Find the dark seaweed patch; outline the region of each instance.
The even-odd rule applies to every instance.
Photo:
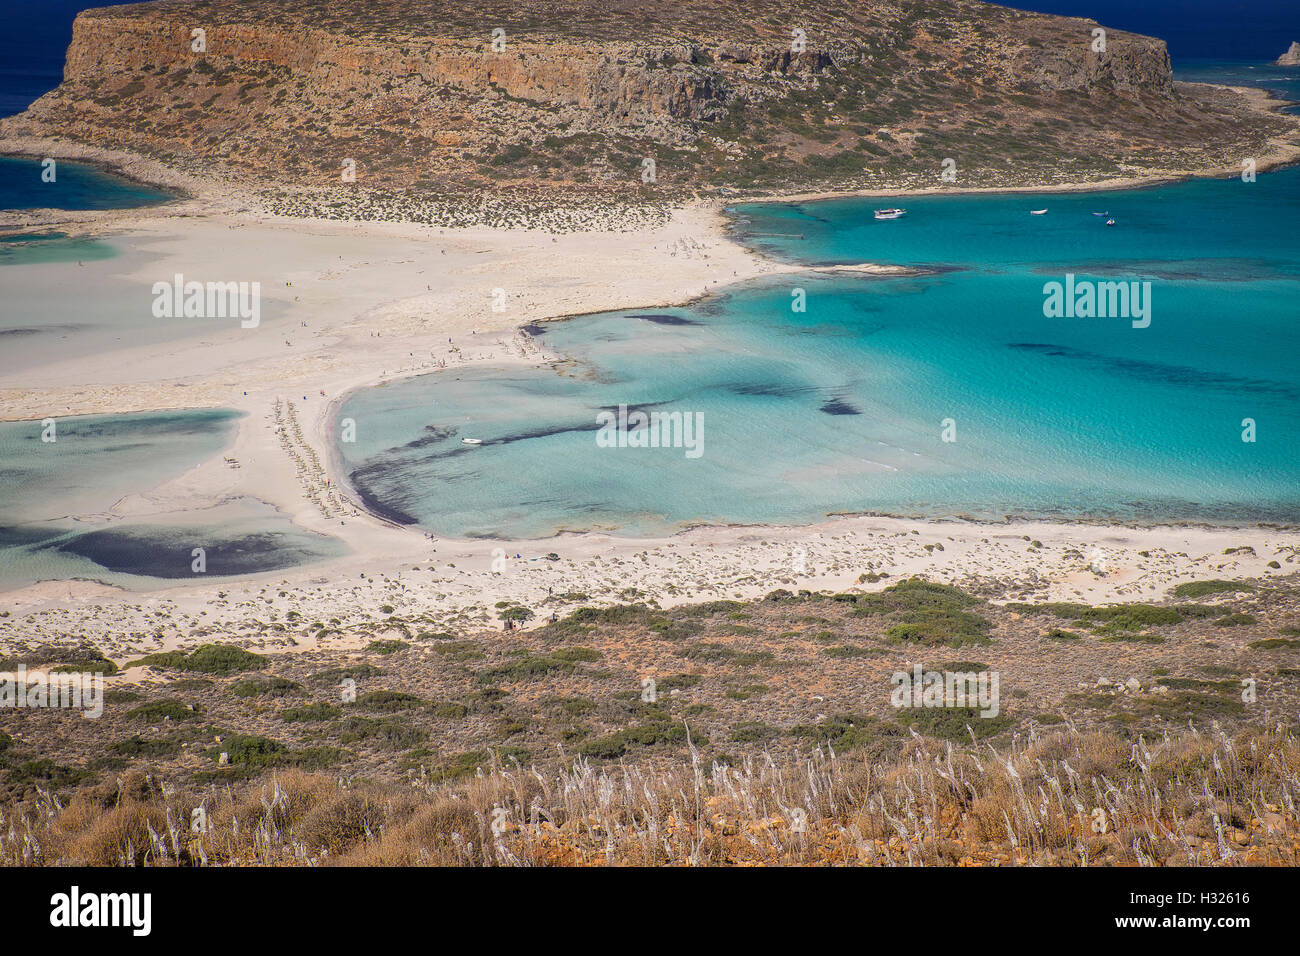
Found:
[[[1293,399],[1300,398],[1300,393],[1283,383],[1204,371],[1190,367],[1107,355],[1076,349],[1068,346],[1040,343],[1010,343],[1008,347],[1016,350],[1034,352],[1051,357],[1089,363],[1104,370],[1116,372],[1138,379],[1159,384],[1240,391],[1278,395]]]
[[[386,469],[377,464],[352,472],[350,479],[354,490],[368,512],[385,520],[402,525],[410,525],[418,523],[415,518],[391,504],[380,501],[369,489],[367,483],[367,475],[383,473]]]
[[[835,415],[860,415],[861,411],[851,404],[841,399],[836,398],[828,401],[821,406],[820,410],[826,414]]]
[[[197,576],[192,569],[192,548],[203,547],[205,554],[207,575],[226,576],[287,568],[324,555],[325,550],[315,551],[307,539],[278,532],[264,532],[232,536],[212,528],[150,528],[109,529],[85,533],[56,546],[57,550],[83,557],[111,571],[170,579]]]
[[[635,314],[627,316],[630,318],[635,318],[661,325],[672,326],[700,326],[702,323],[691,319],[667,314]]]

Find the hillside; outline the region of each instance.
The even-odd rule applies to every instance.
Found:
[[[110,663],[101,645],[77,647],[33,641],[31,619],[6,621],[10,651],[0,670],[65,666],[108,673],[108,706],[99,720],[55,710],[29,713],[7,753],[0,742],[0,798],[21,796],[33,785],[72,785],[146,761],[155,769],[199,782],[238,779],[265,766],[341,769],[366,776],[453,779],[495,754],[553,767],[576,755],[598,761],[684,755],[690,742],[706,759],[732,763],[767,752],[789,758],[828,743],[838,751],[893,745],[914,732],[950,742],[1003,740],[1063,724],[1157,736],[1181,726],[1217,721],[1232,730],[1294,722],[1300,691],[1300,593],[1292,583],[1209,581],[1183,585],[1170,603],[1113,605],[994,603],[978,593],[910,578],[876,591],[833,594],[779,590],[756,602],[715,601],[664,609],[645,604],[579,606],[586,594],[556,594],[535,610],[512,604],[498,616],[559,618],[527,633],[468,623],[445,630],[418,607],[383,606],[363,620],[203,621],[187,628],[180,650],[141,655],[119,649]],[[918,664],[935,670],[999,672],[1003,698],[996,714],[975,713],[975,708],[895,709],[890,676]],[[213,734],[257,742],[251,750],[230,749],[230,766],[218,765]],[[356,701],[340,702],[340,680],[356,681]],[[1257,683],[1257,702],[1242,703],[1243,679]],[[656,681],[647,702],[644,679]]]
[[[877,590],[833,594],[779,590],[756,602],[715,601],[663,609],[643,604],[574,607],[584,594],[547,598],[567,615],[525,633],[469,626],[438,632],[418,608],[383,607],[367,622],[290,620],[264,626],[264,639],[232,642],[236,627],[205,621],[182,649],[111,662],[96,647],[20,646],[0,666],[100,670],[108,676],[103,715],[91,721],[70,710],[26,711],[0,735],[0,814],[17,823],[0,836],[0,864],[244,863],[561,863],[1294,864],[1300,834],[1292,798],[1297,782],[1296,700],[1300,684],[1300,591],[1282,580],[1184,582],[1161,604],[994,603],[1007,593],[994,582],[968,591],[911,578]],[[999,673],[998,714],[971,707],[895,707],[892,674],[922,662],[931,670]],[[350,652],[298,649],[312,632],[339,629],[368,642]],[[206,805],[214,828],[203,840],[165,835]],[[293,633],[293,653],[259,654],[239,645],[267,650]],[[488,821],[504,806],[508,824],[494,841]]]
[[[637,203],[718,191],[760,192],[941,185],[944,159],[955,161],[956,185],[969,187],[1082,182],[1149,171],[1238,164],[1244,155],[1264,155],[1268,140],[1294,128],[1292,119],[1258,110],[1228,91],[1173,82],[1164,41],[1108,29],[1105,52],[1093,51],[1092,21],[1019,12],[970,0],[874,0],[864,3],[697,0],[648,5],[623,0],[476,4],[406,0],[161,0],[83,12],[76,20],[62,86],[0,126],[2,137],[47,137],[136,153],[203,177],[250,188],[284,210],[370,218],[420,218],[424,204],[499,196]],[[355,182],[342,181],[346,160],[355,161]],[[204,51],[192,50],[194,30],[204,30]],[[497,28],[504,30],[504,50],[491,48]],[[654,160],[654,181],[643,181],[646,160]]]

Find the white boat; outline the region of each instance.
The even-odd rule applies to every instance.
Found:
[[[1040,216],[1046,214],[1048,210],[1045,207],[1044,209],[1034,210],[1030,210],[1030,215]]]
[[[1098,217],[1109,217],[1110,214],[1107,212],[1097,212],[1093,211],[1091,215]]]
[[[1105,226],[1112,226],[1116,225],[1116,220],[1112,219],[1107,219]]]
[[[891,208],[887,209],[879,209],[874,211],[874,218],[877,220],[891,220],[900,218],[906,214],[906,210],[899,208]]]
[[[462,444],[468,445],[472,445],[476,446],[482,444],[482,440],[474,438],[462,438],[461,440]]]

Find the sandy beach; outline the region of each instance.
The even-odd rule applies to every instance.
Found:
[[[12,870],[16,905],[49,906],[49,928],[182,939],[199,868],[274,883],[281,912],[320,901],[322,877],[349,902],[401,910],[403,881],[358,877],[361,867],[861,867],[876,871],[887,902],[917,898],[882,867],[987,867],[985,910],[1028,899],[1046,931],[1061,897],[1044,870],[1106,868],[1105,884],[1066,886],[1090,934],[1146,928],[1247,931],[1275,914],[1263,867],[1300,867],[1300,231],[1300,8],[1196,9],[1161,0],[1047,12],[979,0],[865,3],[458,4],[441,0],[157,0],[104,6],[64,1],[0,11],[0,876]],[[284,940],[340,939],[336,919],[276,921]],[[131,887],[76,879],[72,868],[132,867]],[[307,882],[271,875],[271,867],[315,869]],[[1178,894],[1147,877],[1178,866]]]
[[[144,264],[121,278],[140,285],[142,309],[150,285],[179,271],[227,280],[262,275],[265,321],[255,330],[230,322],[194,336],[53,361],[11,376],[0,386],[0,418],[9,420],[198,407],[232,408],[244,412],[233,446],[173,480],[122,498],[101,521],[193,513],[242,497],[265,501],[302,528],[340,538],[351,552],[346,557],[285,572],[168,587],[157,593],[127,592],[88,582],[44,582],[4,593],[0,638],[39,640],[41,635],[76,634],[142,651],[189,639],[192,623],[221,621],[222,636],[290,649],[302,641],[269,636],[257,619],[296,610],[315,619],[373,620],[386,603],[417,607],[431,622],[499,628],[491,605],[506,599],[537,608],[539,621],[571,604],[558,594],[599,602],[753,597],[780,587],[817,589],[874,588],[913,574],[969,585],[996,579],[1020,589],[1026,599],[1132,600],[1159,597],[1174,581],[1205,577],[1254,577],[1295,573],[1300,532],[1272,529],[1132,528],[1079,524],[941,522],[846,516],[803,528],[698,528],[656,541],[580,533],[532,543],[441,540],[368,514],[349,493],[333,457],[332,410],[349,392],[405,377],[473,364],[545,364],[558,358],[519,327],[589,312],[680,305],[745,280],[814,270],[765,259],[729,239],[721,205],[708,202],[673,210],[663,226],[577,233],[283,219],[248,209],[228,194],[191,198],[153,209],[47,217],[72,234],[94,235],[130,248]],[[163,610],[170,636],[136,642],[126,637]],[[88,267],[112,275],[118,259],[65,268],[83,282]],[[884,273],[897,270],[862,263],[851,270]],[[505,292],[505,310],[492,309],[497,288]],[[327,639],[346,646],[346,628]],[[41,220],[29,212],[9,224]]]

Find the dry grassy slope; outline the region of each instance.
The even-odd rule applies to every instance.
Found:
[[[357,161],[357,185],[317,201],[353,204],[368,189],[428,196],[513,187],[542,194],[626,195],[629,201],[718,185],[747,189],[936,182],[943,157],[954,157],[964,186],[1116,174],[1124,163],[1183,163],[1221,153],[1234,163],[1244,148],[1285,124],[1173,85],[1163,41],[1109,30],[1105,54],[1091,52],[1091,21],[1024,13],[968,0],[901,0],[865,3],[696,1],[647,5],[627,2],[483,3],[471,11],[451,2],[310,0],[164,1],[86,11],[77,18],[62,86],[1,127],[4,134],[55,134],[101,146],[130,149],[208,175],[297,189],[339,185],[342,160]],[[656,160],[658,184],[641,184],[642,159]],[[791,30],[807,33],[807,51],[791,53]],[[190,51],[194,28],[206,30],[206,53]],[[488,46],[495,27],[506,30],[505,53]]]
[[[41,787],[67,788],[144,765],[181,781],[238,779],[266,767],[332,769],[352,775],[441,781],[471,772],[493,753],[554,769],[576,754],[599,761],[674,762],[687,753],[688,736],[705,760],[732,763],[767,752],[789,758],[827,743],[837,751],[887,756],[915,733],[945,741],[1006,743],[1016,735],[1073,724],[1151,738],[1193,722],[1201,728],[1293,727],[1300,699],[1300,592],[1291,581],[1196,585],[1167,604],[1090,609],[1082,605],[999,605],[947,586],[910,581],[876,592],[839,595],[779,592],[755,602],[719,601],[664,610],[637,604],[581,609],[525,634],[469,626],[452,633],[432,630],[419,607],[377,608],[371,621],[352,624],[294,619],[292,626],[302,636],[324,627],[364,648],[361,652],[312,650],[261,657],[225,641],[191,657],[162,656],[125,676],[108,677],[110,695],[102,718],[89,721],[70,711],[0,711],[0,777],[0,803]],[[992,670],[1000,674],[1000,712],[988,718],[963,709],[896,709],[890,705],[891,674],[918,664],[945,670]],[[94,654],[59,646],[13,646],[0,669],[55,664],[86,670]],[[356,680],[356,702],[340,700],[344,677]],[[202,630],[182,644],[193,649],[214,639]],[[1242,701],[1244,678],[1255,680],[1256,700]],[[643,700],[644,678],[656,680],[655,700]],[[561,597],[555,607],[577,608],[578,595]],[[221,750],[230,753],[230,767],[216,763]]]
[[[910,741],[893,759],[873,760],[821,752],[796,763],[757,760],[735,767],[681,763],[657,771],[636,765],[601,770],[584,764],[552,776],[488,767],[481,777],[452,785],[410,786],[293,771],[270,772],[251,782],[207,789],[187,788],[135,769],[62,802],[48,792],[6,811],[13,824],[0,833],[0,865],[621,865],[1215,865],[1295,865],[1300,857],[1300,826],[1293,797],[1300,784],[1300,741],[1285,732],[1206,733],[1184,730],[1159,740],[1131,742],[1116,735],[1066,732],[1020,742],[995,754]],[[200,805],[208,825],[203,835],[185,831]]]
[[[113,675],[104,715],[89,721],[72,711],[0,711],[0,815],[0,865],[66,862],[394,863],[1043,863],[1290,864],[1300,859],[1300,826],[1294,810],[1300,773],[1295,716],[1300,693],[1300,594],[1293,579],[1183,584],[1167,603],[1110,606],[994,604],[1005,593],[992,582],[974,592],[912,580],[877,591],[828,594],[777,592],[758,602],[719,601],[664,610],[637,604],[580,610],[534,631],[430,633],[418,607],[377,608],[373,621],[348,628],[376,641],[361,652],[303,652],[263,657],[228,644],[152,658],[139,685]],[[918,661],[948,669],[999,671],[1002,711],[995,720],[956,710],[891,709],[889,674]],[[54,663],[111,669],[90,649],[15,647],[0,668]],[[213,829],[204,842],[168,830],[206,804]],[[510,824],[499,842],[490,837],[490,815],[506,807]],[[356,680],[356,702],[339,701],[344,676]],[[642,678],[654,675],[657,700],[642,699]],[[1244,677],[1256,679],[1256,700],[1241,700]],[[337,624],[294,619],[308,631]]]

